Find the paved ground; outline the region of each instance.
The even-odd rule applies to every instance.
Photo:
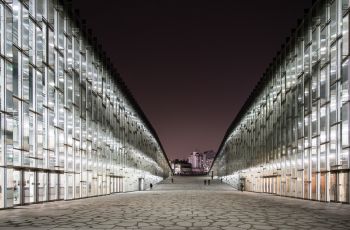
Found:
[[[153,191],[136,192],[70,201],[64,201],[24,206],[8,210],[0,210],[0,229],[86,229],[91,228],[98,229],[184,229],[188,230],[195,229],[213,230],[218,229],[316,229],[325,229],[329,230],[338,229],[350,229],[350,205],[315,202],[275,196],[266,194],[260,194],[234,191],[231,187],[214,181],[208,186],[204,186],[202,177],[197,178],[189,177],[176,177],[173,185],[168,182],[155,186]]]

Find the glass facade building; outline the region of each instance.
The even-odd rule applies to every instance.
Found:
[[[349,202],[349,161],[350,143],[349,136],[350,102],[349,91],[350,87],[349,70],[349,0],[320,0],[315,1],[311,9],[305,13],[304,18],[298,22],[297,28],[293,30],[291,35],[273,60],[240,112],[229,128],[221,145],[212,168],[214,175],[221,177],[227,182],[238,188],[244,183],[245,190],[322,201]]]
[[[169,175],[170,169],[167,158],[155,132],[93,36],[72,12],[69,1],[47,0],[0,0],[0,7],[0,157],[0,208],[7,208],[16,205],[65,199],[66,200],[127,191],[142,190],[151,183],[156,183]]]

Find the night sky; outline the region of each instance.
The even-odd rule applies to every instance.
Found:
[[[198,1],[188,0],[144,0],[135,1],[103,0],[97,1],[73,0],[74,7],[80,10],[81,18],[86,19],[87,23],[116,67],[140,106],[155,129],[170,159],[185,158],[193,151],[217,150],[226,131],[262,75],[292,29],[296,27],[297,19],[303,16],[305,8],[310,8],[311,0],[263,0],[248,1],[202,0]]]

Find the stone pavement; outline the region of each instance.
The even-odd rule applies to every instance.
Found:
[[[350,229],[350,205],[309,201],[264,194],[235,191],[229,186],[216,181],[204,187],[203,177],[176,177],[173,184],[168,180],[154,187],[155,190],[120,194],[69,201],[63,201],[23,206],[6,210],[0,210],[0,229],[110,229],[175,229],[182,230],[200,229],[207,230],[226,229],[230,230],[239,229],[330,229]]]

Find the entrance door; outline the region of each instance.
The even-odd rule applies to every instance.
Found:
[[[337,200],[337,173],[331,173],[330,176],[330,186],[329,191],[330,197],[330,201],[336,202]]]
[[[64,199],[65,185],[65,175],[62,173],[58,174],[59,176],[59,192],[58,199],[62,200]]]
[[[119,192],[124,192],[123,178],[119,178]]]
[[[280,195],[281,193],[281,176],[277,176],[276,181],[276,194]]]
[[[112,193],[116,193],[117,191],[117,177],[111,177],[111,191]]]
[[[118,178],[120,177],[116,178],[116,192],[119,193],[120,191],[120,178]]]
[[[93,196],[99,195],[98,194],[98,183],[97,178],[93,178],[92,185],[92,192]]]
[[[318,188],[317,190],[318,182],[317,184],[318,175],[316,173],[312,173],[311,188],[311,199],[316,200],[317,200],[317,194]]]
[[[49,200],[57,200],[58,198],[58,177],[56,173],[50,173],[49,176]]]
[[[103,180],[102,175],[98,175],[98,194],[96,195],[102,195],[103,193]]]
[[[24,201],[25,204],[32,203],[36,202],[35,201],[35,195],[36,190],[35,181],[35,172],[31,171],[24,171],[24,181],[23,185]]]
[[[143,191],[144,189],[144,178],[139,178],[139,191]]]
[[[349,185],[349,176],[348,172],[340,172],[338,176],[339,180],[338,179],[339,183],[338,182],[339,189],[338,187],[339,194],[338,201],[341,202],[349,202],[349,189],[348,191]]]
[[[48,177],[46,172],[38,172],[38,176],[37,191],[37,201],[39,202],[43,202],[48,200],[47,195],[48,189],[47,191],[48,183]]]
[[[22,182],[22,171],[18,170],[13,170],[13,204],[16,205],[20,205],[22,202],[22,187],[23,189]]]
[[[326,192],[326,182],[327,174],[325,173],[321,173],[320,184],[320,200],[323,201],[327,201]]]

